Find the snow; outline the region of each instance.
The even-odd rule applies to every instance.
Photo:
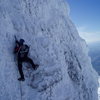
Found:
[[[79,37],[77,30],[74,25],[70,19],[69,14],[70,10],[68,5],[66,1],[62,0],[0,0],[0,41],[1,39],[0,46],[0,100],[97,100],[98,98],[97,89],[98,91],[98,76],[92,67],[90,57],[89,59],[87,46],[84,40]],[[23,64],[23,68],[25,76],[25,82],[20,82],[16,79],[20,76],[19,75],[16,62],[14,58],[13,52],[14,44],[14,35],[16,35],[18,39],[25,38],[26,44],[30,45],[30,52],[29,56],[33,59],[34,63],[39,64],[39,68],[35,71],[27,64]]]
[[[99,84],[98,93],[98,100],[100,100],[100,75],[98,80]]]

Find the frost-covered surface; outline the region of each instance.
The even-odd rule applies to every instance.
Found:
[[[69,8],[67,4],[64,0],[0,0],[0,100],[97,100],[98,96],[97,97],[98,78],[97,80],[98,77],[95,71],[93,70],[90,59],[88,56],[88,52],[87,47],[85,41],[80,38],[77,31],[75,27],[69,18]],[[25,63],[23,67],[26,80],[24,81],[26,82],[19,82],[17,79],[19,75],[16,63],[14,60],[13,50],[14,44],[14,35],[18,35],[18,38],[23,38],[27,41],[25,42],[30,45],[30,56],[34,61],[36,63],[40,65],[39,69],[35,71],[26,64]]]
[[[99,83],[98,94],[98,100],[100,100],[100,75],[99,77],[99,81],[98,79]]]

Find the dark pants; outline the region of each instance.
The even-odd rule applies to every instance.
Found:
[[[27,62],[31,64],[34,70],[36,66],[35,65],[31,58],[30,58],[26,56],[27,57],[22,58],[18,57],[18,68],[21,78],[24,78],[24,75],[22,69],[22,64],[23,62]]]

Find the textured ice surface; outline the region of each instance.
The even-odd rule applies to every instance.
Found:
[[[84,40],[80,38],[76,29],[74,25],[71,21],[69,17],[69,8],[67,4],[64,0],[0,0],[0,100],[97,100],[98,96],[97,97],[98,78],[97,74],[93,69],[92,67],[90,58],[88,56],[88,51],[87,46]],[[27,44],[30,45],[30,57],[35,61],[33,62],[40,65],[40,67],[35,72],[29,65],[25,64],[23,64],[23,68],[26,80],[24,81],[26,82],[20,82],[16,79],[20,76],[19,75],[17,67],[16,62],[14,59],[13,51],[14,45],[14,35],[15,35],[19,38],[17,39],[24,38]]]

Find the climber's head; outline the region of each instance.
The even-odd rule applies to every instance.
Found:
[[[24,39],[20,39],[19,43],[20,41],[20,45],[23,45],[24,41],[25,43]]]

